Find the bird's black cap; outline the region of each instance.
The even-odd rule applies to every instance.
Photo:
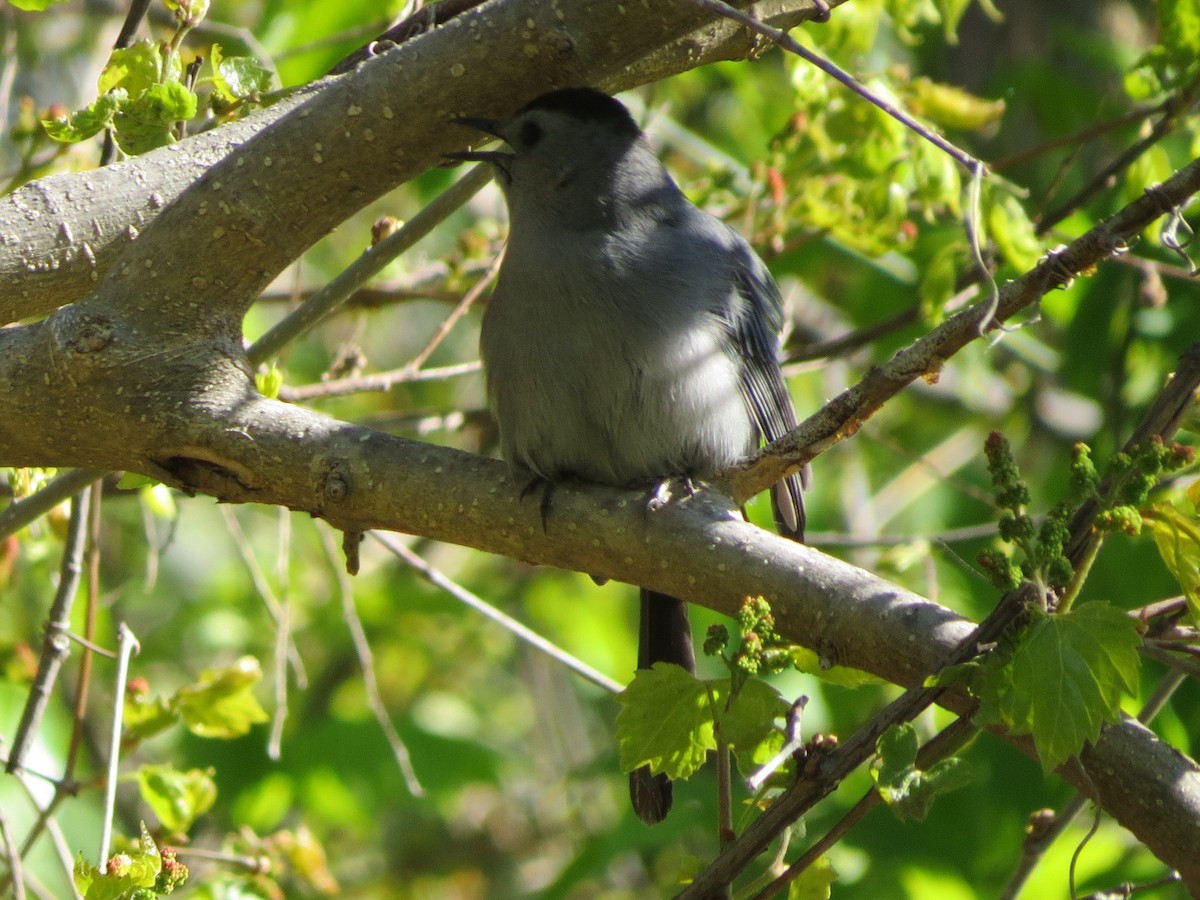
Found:
[[[640,135],[640,129],[628,110],[622,103],[606,93],[590,87],[574,87],[554,91],[541,95],[524,106],[516,115],[533,110],[544,110],[561,112],[583,121],[592,121],[608,124],[616,130],[634,135]]]

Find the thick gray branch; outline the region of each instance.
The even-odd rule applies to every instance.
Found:
[[[227,264],[247,270],[244,283],[220,273],[225,292],[250,293],[282,259],[284,264],[362,205],[439,162],[441,150],[460,147],[469,135],[447,121],[454,111],[502,115],[548,87],[588,82],[622,90],[720,59],[745,58],[763,50],[761,39],[725,19],[714,20],[689,2],[620,5],[592,0],[498,0],[405,44],[344,77],[318,84],[246,119],[100,171],[54,175],[26,185],[0,201],[0,324],[47,313],[92,291],[136,235],[203,175],[256,135],[271,131],[207,181],[203,192],[171,212],[173,227],[162,232],[187,267],[202,248],[211,247]],[[161,247],[146,247],[140,257],[156,261],[157,293],[192,293],[189,283],[216,285],[216,276],[197,265],[189,278],[169,265]],[[770,0],[753,7],[757,15],[779,27],[789,28],[812,16],[813,0]],[[285,124],[279,121],[317,94],[322,96]],[[139,284],[126,284],[121,290],[142,290]]]
[[[561,488],[548,534],[543,532],[537,502],[522,502],[501,464],[359,428],[256,395],[242,352],[240,318],[261,287],[306,247],[360,206],[428,167],[466,138],[449,120],[461,113],[502,115],[549,87],[584,82],[620,87],[689,67],[722,44],[689,32],[706,22],[706,13],[684,0],[618,4],[605,0],[495,0],[328,83],[264,127],[265,119],[204,159],[191,155],[192,141],[170,151],[185,161],[172,196],[134,189],[136,166],[125,169],[108,197],[86,189],[86,178],[56,185],[68,208],[0,206],[29,241],[0,264],[0,309],[19,315],[42,313],[81,297],[92,275],[76,256],[53,256],[59,242],[83,241],[100,204],[127,210],[127,223],[143,222],[141,237],[121,248],[111,225],[96,230],[96,291],[35,325],[0,330],[0,465],[69,465],[138,471],[233,502],[259,502],[306,510],[348,530],[380,528],[416,533],[522,559],[628,580],[731,613],[748,592],[771,599],[783,633],[834,661],[860,666],[903,685],[924,677],[970,629],[970,623],[950,611],[838,561],[746,525],[731,506],[703,493],[647,515],[642,497],[603,488]],[[1193,885],[1200,885],[1200,774],[1195,765],[1131,722],[1109,730],[1084,759],[1090,779],[1077,776],[1081,789],[1094,783],[1104,806]],[[961,347],[933,342],[886,371],[886,384],[865,400],[876,405]],[[830,410],[840,421],[821,439],[831,443],[860,422],[842,403]],[[1105,243],[1067,260],[1076,273],[1113,251]],[[716,28],[749,52],[751,39],[726,22]],[[8,230],[1,230],[0,252],[17,248]],[[778,474],[757,469],[740,487]],[[184,191],[189,166],[205,173]],[[57,219],[81,211],[80,229]],[[767,463],[782,468],[797,461],[783,454]]]

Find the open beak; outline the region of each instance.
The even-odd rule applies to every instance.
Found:
[[[466,150],[443,153],[443,157],[450,160],[459,161],[473,161],[486,162],[501,166],[512,157],[511,153],[499,150]],[[503,139],[499,129],[499,123],[494,120],[476,117],[457,117],[453,121],[457,124],[474,129],[495,137]]]

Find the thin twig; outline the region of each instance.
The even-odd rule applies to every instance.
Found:
[[[257,592],[261,598],[276,628],[282,629],[285,616],[282,606],[257,560],[246,536],[230,507],[222,504],[219,508],[234,539],[235,547],[242,558]],[[297,647],[289,632],[288,639],[288,658],[296,678],[297,685],[301,690],[307,687],[307,675]]]
[[[1176,122],[1171,116],[1166,116],[1153,126],[1151,133],[1125,150],[1100,171],[1092,180],[1056,209],[1042,216],[1037,222],[1036,234],[1044,235],[1103,190],[1111,187],[1114,178],[1129,167],[1148,150],[1174,130]]]
[[[11,503],[0,515],[0,538],[6,537],[36,520],[93,482],[107,475],[107,470],[97,469],[70,469],[57,476],[38,491],[21,500]]]
[[[946,153],[972,172],[985,172],[986,168],[983,163],[918,121],[905,111],[883,99],[852,76],[831,62],[810,51],[785,32],[763,23],[752,16],[720,0],[692,0],[697,4],[720,16],[731,19],[760,34],[815,66],[873,105]]]
[[[3,844],[4,852],[9,868],[9,876],[13,889],[12,900],[24,900],[25,896],[24,875],[21,857],[17,849],[10,824],[2,809],[0,809],[0,840]]]
[[[1134,109],[1114,118],[1094,124],[1071,134],[1049,139],[1041,143],[1016,152],[1000,159],[991,161],[989,165],[994,173],[1034,159],[1060,148],[1077,146],[1115,130],[1143,120],[1164,110],[1168,103],[1164,102],[1153,107]]]
[[[70,642],[66,635],[70,622],[70,613],[82,572],[82,558],[86,538],[89,501],[89,492],[82,491],[73,498],[61,565],[59,586],[49,613],[37,672],[15,735],[6,768],[10,774],[18,770],[42,719],[61,666],[69,652]]]
[[[328,527],[318,526],[318,534],[331,568],[337,578],[343,616],[349,631],[362,674],[364,690],[371,710],[392,751],[410,793],[414,796],[424,796],[424,790],[413,768],[410,754],[405,743],[394,727],[378,686],[374,659],[366,633],[354,603],[354,590],[352,578],[341,563],[341,558],[334,534]]]
[[[449,333],[453,327],[488,288],[496,278],[504,258],[504,252],[500,251],[484,274],[463,296],[461,300],[441,323],[433,336],[423,349],[415,356],[405,368],[415,374],[421,370],[424,364]]]
[[[74,778],[80,749],[83,743],[83,734],[90,691],[90,682],[94,656],[96,621],[99,603],[100,521],[102,486],[101,482],[94,482],[90,489],[88,538],[85,553],[86,570],[87,574],[85,636],[77,641],[84,647],[76,680],[73,728],[66,761],[63,780],[69,782]]]
[[[276,553],[276,581],[279,586],[280,621],[276,630],[273,655],[274,707],[267,749],[269,759],[280,760],[283,730],[288,714],[288,656],[293,643],[291,633],[291,608],[289,566],[290,556],[290,533],[291,511],[281,506],[278,510],[279,524],[279,542]]]
[[[276,354],[287,344],[316,325],[397,256],[410,248],[477,193],[492,177],[491,167],[480,163],[417,213],[396,231],[366,251],[323,288],[319,290],[250,346],[245,353],[251,365],[258,365]]]
[[[754,896],[753,900],[766,900],[775,896],[818,859],[865,817],[868,812],[883,801],[878,790],[873,789],[866,792],[855,805],[825,834],[773,881],[760,892]],[[921,747],[916,762],[918,768],[925,770],[941,760],[953,755],[965,746],[977,732],[977,728],[967,717],[959,717]]]
[[[444,380],[479,373],[482,369],[481,361],[474,361],[414,371],[408,366],[382,373],[332,380],[326,382],[292,387],[282,386],[279,396],[281,400],[293,403],[328,397],[341,396],[364,392],[387,391],[399,384]]]
[[[508,630],[517,638],[553,659],[587,680],[612,693],[620,693],[625,687],[598,671],[464,588],[432,566],[389,533],[372,530],[369,534],[431,582],[449,593],[457,599]]]
[[[108,854],[111,841],[113,819],[115,815],[115,794],[117,786],[124,706],[130,657],[140,651],[140,645],[135,636],[125,623],[121,622],[118,627],[118,659],[114,693],[110,740],[105,787],[105,804],[98,863],[101,874],[107,871]]]

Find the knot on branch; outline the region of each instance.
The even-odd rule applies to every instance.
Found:
[[[78,355],[97,353],[106,349],[114,342],[116,329],[114,323],[106,316],[90,312],[68,308],[61,311],[54,319],[54,340],[60,352]]]
[[[340,504],[346,501],[353,489],[353,480],[344,462],[339,461],[330,462],[321,477],[320,492],[325,501],[334,504]]]

